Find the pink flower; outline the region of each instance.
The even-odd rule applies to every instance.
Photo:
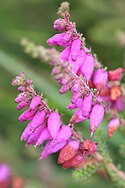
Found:
[[[101,123],[103,119],[104,115],[104,109],[102,105],[99,105],[98,104],[94,105],[94,107],[92,109],[92,111],[90,115],[90,128],[91,134],[93,134],[99,126]]]
[[[80,68],[79,73],[80,74],[84,75],[82,76],[85,77],[88,82],[91,78],[93,74],[94,68],[94,59],[93,55],[89,54],[86,54],[85,57],[85,59],[83,63]]]
[[[72,129],[68,126],[63,125],[59,131],[55,140],[59,142],[63,142],[66,141],[71,137],[72,133]]]
[[[33,119],[34,116],[36,112],[36,110],[32,110],[28,109],[22,113],[19,117],[18,120],[21,122]]]
[[[83,111],[80,109],[76,111],[71,118],[70,121],[71,124],[75,124],[81,122],[81,121],[85,121],[85,120],[89,118],[84,116],[83,115]]]
[[[75,102],[77,103],[72,104],[71,102],[67,108],[69,109],[82,108],[83,103],[83,99],[81,98],[80,98]]]
[[[88,117],[91,110],[92,104],[92,96],[90,93],[89,95],[85,95],[84,99],[83,100],[82,108],[83,116]]]
[[[43,150],[41,154],[41,157],[38,159],[40,160],[44,158],[46,158],[51,154],[55,153],[56,152],[63,148],[66,144],[66,141],[62,142],[56,142],[54,146],[53,145],[53,141],[48,141]]]
[[[103,88],[101,87],[105,87],[107,83],[108,79],[108,75],[107,71],[103,70],[105,69],[100,68],[99,69],[95,71],[94,76],[94,83],[97,89],[100,90]]]
[[[108,124],[108,136],[110,139],[115,132],[116,132],[119,127],[119,125],[120,123],[118,118],[117,118],[110,120],[110,122]]]
[[[72,47],[68,46],[60,53],[60,57],[63,62],[69,61],[68,60],[71,50],[71,48]]]
[[[47,121],[48,129],[52,138],[55,139],[60,128],[61,124],[60,115],[59,114],[55,112],[51,112],[48,118],[48,123]]]
[[[29,108],[32,110],[33,110],[39,105],[41,101],[41,97],[38,95],[36,96],[34,96],[30,104]]]
[[[37,127],[43,124],[46,118],[46,114],[45,110],[41,111],[38,110],[34,117],[33,118],[31,122],[31,131],[35,130]]]
[[[47,127],[45,127],[42,131],[37,141],[36,146],[38,145],[38,146],[42,145],[44,141],[51,139],[51,136],[49,132]]]
[[[116,81],[121,79],[123,75],[123,73],[125,70],[125,69],[121,68],[118,68],[114,70],[110,70],[108,73],[108,77],[110,81]]]
[[[24,101],[22,101],[17,105],[16,109],[17,107],[17,110],[20,110],[28,106],[28,102]]]
[[[0,187],[3,188],[3,186],[8,187],[9,185],[11,175],[11,171],[9,166],[3,163],[0,163]]]
[[[61,31],[66,30],[66,24],[67,24],[65,20],[63,19],[58,19],[54,21],[54,25],[53,28],[58,31]]]
[[[45,124],[41,126],[40,126],[33,132],[32,133],[29,137],[27,141],[27,144],[31,144],[34,145],[37,141],[39,138],[42,131],[46,126]]]
[[[31,129],[31,121],[26,127],[23,132],[21,136],[21,142],[22,140],[27,141],[29,137],[32,133],[30,129]]]
[[[70,140],[72,141],[69,141],[65,147],[61,150],[58,158],[58,164],[62,164],[67,161],[71,159],[76,155],[78,151],[80,146],[79,147],[79,142],[75,140]]]
[[[76,61],[77,57],[79,54],[81,47],[81,39],[77,38],[79,39],[77,39],[72,42],[71,51],[71,57],[73,61]]]

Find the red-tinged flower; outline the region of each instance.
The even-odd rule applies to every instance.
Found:
[[[36,96],[34,96],[30,104],[29,108],[32,110],[34,110],[37,106],[38,108],[38,104],[39,105],[41,101],[41,97],[38,95]]]
[[[60,128],[61,124],[60,115],[59,114],[55,112],[51,112],[48,118],[47,124],[48,128],[49,131],[52,138],[55,139]]]
[[[71,159],[63,163],[62,167],[65,169],[70,168],[77,168],[77,166],[84,162],[85,160],[86,162],[87,156],[86,156],[81,153],[79,153]]]
[[[123,96],[121,96],[117,98],[115,102],[115,107],[118,111],[122,111],[125,107],[124,99]]]
[[[83,154],[89,155],[90,154],[94,154],[96,152],[97,144],[94,142],[90,140],[84,140],[82,143],[81,148],[83,152]]]
[[[10,167],[6,164],[2,163],[0,163],[0,187],[3,188],[8,188],[9,187],[11,172]]]
[[[58,164],[61,164],[73,158],[77,153],[79,149],[79,142],[75,140],[70,140],[66,146],[61,150],[58,158]]]
[[[82,109],[78,109],[73,115],[70,120],[70,123],[73,124],[80,123],[78,122],[84,121],[89,118],[84,116],[83,117],[83,113]]]
[[[119,127],[119,125],[120,123],[118,118],[117,118],[110,120],[110,122],[108,124],[108,136],[110,139],[115,132],[116,132]]]
[[[94,83],[97,89],[100,90],[104,87],[106,86],[108,79],[108,75],[107,71],[103,70],[105,69],[100,68],[99,69],[95,71],[94,76]]]
[[[96,104],[95,106],[94,104],[94,108],[93,106],[92,111],[90,115],[90,128],[91,134],[93,134],[99,126],[101,123],[103,119],[104,115],[104,107],[101,105]]]
[[[111,81],[116,81],[121,79],[123,75],[123,73],[125,70],[125,69],[121,68],[117,68],[117,69],[109,71],[108,74],[108,79]]]
[[[110,90],[110,96],[111,100],[115,100],[114,101],[120,96],[121,96],[122,93],[121,88],[120,86],[113,86]]]

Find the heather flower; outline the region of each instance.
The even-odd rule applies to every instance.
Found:
[[[76,140],[70,140],[67,144],[60,152],[58,159],[58,164],[62,164],[67,161],[71,159],[76,155],[78,151],[80,146],[78,141]]]
[[[21,136],[21,142],[22,140],[27,141],[30,135],[32,134],[31,129],[31,121],[26,127],[23,132]]]
[[[54,21],[54,25],[53,28],[58,31],[63,31],[64,30],[65,32],[66,28],[66,24],[67,24],[65,20],[63,19],[58,19]]]
[[[104,115],[104,107],[101,105],[95,104],[97,105],[94,105],[93,109],[92,107],[92,112],[90,114],[90,129],[92,135],[94,133],[101,123],[103,119]]]
[[[72,103],[69,104],[67,108],[69,109],[82,108],[83,103],[83,99],[81,98],[77,98],[79,99],[75,102],[77,103],[72,104]]]
[[[61,124],[60,115],[56,112],[51,112],[48,118],[47,125],[48,125],[48,129],[50,133],[50,135],[51,135],[53,139],[55,139],[60,128]]]
[[[78,154],[71,159],[63,163],[62,167],[65,169],[70,168],[78,168],[76,167],[82,163],[87,160],[87,157],[81,153]]]
[[[40,126],[33,132],[32,133],[29,137],[27,141],[27,144],[31,144],[34,145],[37,141],[40,136],[40,135],[42,131],[45,127],[47,125],[43,124],[45,125]]]
[[[89,54],[87,54],[86,53],[85,58],[80,68],[79,73],[80,74],[84,75],[82,76],[85,77],[87,81],[91,81],[90,80],[93,74],[94,68],[94,59],[93,55]]]
[[[38,159],[40,160],[44,158],[47,158],[49,155],[54,153],[60,150],[65,146],[67,142],[66,141],[62,142],[56,142],[53,146],[53,141],[49,140],[51,141],[48,141],[43,150],[41,154],[41,157]]]
[[[75,124],[81,122],[81,121],[85,121],[88,117],[83,116],[83,111],[80,109],[78,109],[73,115],[70,120],[71,125],[72,124]]]
[[[108,75],[107,71],[103,70],[105,69],[100,68],[99,69],[95,71],[94,76],[94,83],[97,89],[100,90],[104,87],[106,86],[108,79]]]
[[[11,173],[10,167],[7,165],[3,163],[0,163],[0,186],[1,188],[6,187],[7,188],[9,185]]]
[[[81,39],[79,38],[77,39],[72,42],[71,51],[71,57],[73,61],[76,61],[77,57],[79,54],[81,47]]]
[[[96,143],[90,140],[84,140],[82,143],[81,148],[84,154],[88,155],[91,154],[95,153],[96,151],[97,146]]]
[[[118,111],[122,111],[124,109],[125,105],[124,101],[123,96],[119,96],[116,100],[115,103],[115,107]]]
[[[110,139],[115,132],[116,132],[119,127],[119,125],[120,123],[118,118],[114,118],[116,119],[111,119],[109,123],[108,124],[108,136]]]
[[[58,132],[57,136],[55,140],[59,142],[67,141],[71,136],[72,134],[72,130],[69,126],[63,125]]]
[[[34,116],[31,122],[31,131],[35,130],[37,127],[43,124],[46,118],[46,114],[45,110],[41,110],[43,111],[38,110],[36,114]]]
[[[28,109],[22,113],[19,117],[18,120],[21,122],[33,119],[34,116],[36,112],[36,110],[32,110]]]
[[[71,50],[71,48],[72,47],[68,46],[60,53],[60,57],[63,62],[69,61],[68,60]]]
[[[84,100],[83,98],[82,109],[83,116],[88,117],[91,110],[92,104],[92,96],[90,93],[89,95],[85,95]]]
[[[22,101],[17,105],[16,109],[17,107],[17,110],[20,110],[28,106],[29,104],[29,102],[27,101]]]
[[[75,92],[72,97],[71,101],[73,104],[76,103],[79,98],[82,98],[80,97],[84,94],[81,92]]]
[[[120,86],[113,86],[110,91],[110,94],[111,100],[116,100],[121,94],[121,90]]]
[[[51,136],[47,127],[45,127],[41,132],[36,144],[36,146],[38,146],[42,145],[44,141],[52,139],[51,138]]]
[[[41,101],[41,97],[38,95],[36,96],[34,96],[30,104],[29,108],[32,110],[33,110],[39,105]]]
[[[111,81],[117,81],[118,79],[118,81],[122,78],[123,74],[123,73],[125,70],[122,68],[116,68],[118,69],[108,71],[108,79]]]

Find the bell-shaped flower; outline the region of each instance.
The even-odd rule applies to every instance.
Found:
[[[96,143],[90,140],[84,140],[82,143],[81,148],[83,153],[86,155],[92,154],[96,152],[97,147],[95,146],[97,146]]]
[[[34,96],[30,104],[29,108],[32,110],[33,110],[39,105],[41,101],[41,97],[38,95],[36,96]]]
[[[108,124],[108,136],[110,139],[115,132],[116,132],[119,127],[119,125],[120,123],[118,118],[114,118],[116,119],[111,119],[109,123]]]
[[[67,144],[60,152],[58,159],[58,164],[62,164],[67,161],[71,159],[76,155],[78,151],[80,146],[78,141],[76,140],[70,140]]]
[[[79,38],[77,39],[76,39],[72,42],[71,51],[71,57],[73,61],[77,61],[76,60],[81,48],[81,39]]]
[[[51,139],[51,136],[49,132],[47,127],[45,127],[42,131],[37,141],[36,146],[38,146],[42,145],[44,141]]]
[[[83,98],[82,108],[83,116],[88,117],[90,113],[92,105],[92,96],[90,93],[89,95],[85,95],[84,100]]]
[[[60,57],[63,62],[67,62],[68,61],[71,50],[71,48],[72,47],[68,46],[60,53]]]

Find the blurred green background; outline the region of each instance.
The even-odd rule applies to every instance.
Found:
[[[71,170],[62,170],[61,167],[56,164],[57,155],[54,155],[47,160],[37,161],[40,154],[40,149],[29,147],[30,148],[25,147],[25,143],[20,142],[20,136],[25,125],[18,122],[18,117],[20,113],[16,111],[14,100],[17,94],[16,88],[12,88],[11,83],[12,78],[21,71],[25,72],[27,76],[33,80],[37,89],[42,90],[49,101],[49,105],[59,109],[59,111],[65,114],[64,122],[68,120],[70,113],[64,110],[67,104],[69,104],[70,99],[69,94],[62,96],[58,94],[59,87],[50,74],[51,70],[49,66],[42,63],[38,60],[33,59],[23,52],[23,48],[19,45],[21,38],[26,37],[35,42],[47,47],[46,40],[56,32],[52,28],[53,22],[57,17],[56,13],[59,6],[62,1],[58,0],[0,0],[0,161],[3,161],[7,163],[11,166],[13,174],[16,175],[22,176],[27,182],[26,188],[40,188],[44,187],[46,188],[50,187],[55,188],[71,188],[82,187],[89,188],[98,186],[105,187],[112,187],[111,183],[105,181],[100,175],[95,175],[87,181],[77,182],[74,181],[71,176]],[[97,54],[100,61],[110,69],[122,66],[124,49],[120,48],[115,36],[119,30],[125,30],[125,0],[70,0],[71,20],[76,22],[78,31],[85,35],[88,47],[92,46],[93,52]],[[111,148],[112,155],[116,153],[115,161],[118,162],[119,156],[117,138],[121,143],[120,136],[117,132],[115,138],[111,139],[109,145]]]

